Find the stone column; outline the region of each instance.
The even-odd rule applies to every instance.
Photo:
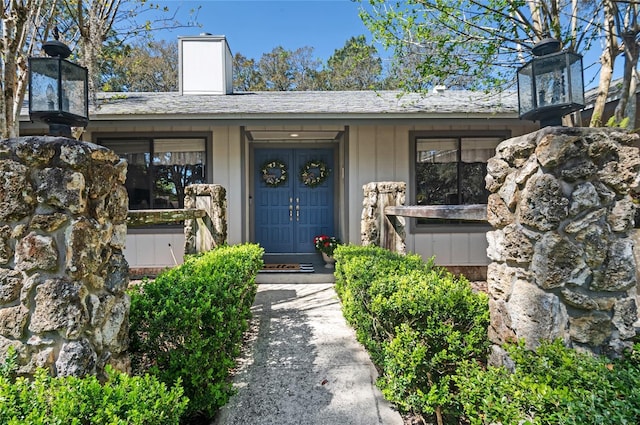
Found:
[[[564,128],[553,127],[502,142],[496,149],[496,156],[488,161],[487,187],[491,193],[488,203],[488,220],[495,229],[487,234],[489,245],[488,287],[490,298],[491,323],[489,335],[494,344],[492,363],[499,364],[505,361],[500,345],[508,341],[524,339],[528,348],[535,349],[541,340],[561,339],[569,346],[583,351],[616,356],[632,345],[636,315],[636,267],[631,236],[634,212],[630,189],[637,187],[640,164],[638,149],[629,145],[638,141],[638,135],[625,133],[615,129]]]
[[[378,246],[397,252],[406,253],[405,234],[405,218],[396,216],[388,217],[383,213],[386,206],[399,206],[404,205],[406,196],[406,182],[372,182],[363,186],[364,197],[361,219],[361,242],[363,246],[373,245]]]
[[[0,307],[0,362],[5,356],[9,346],[17,350],[20,374],[31,375],[37,367],[48,368],[54,376],[101,374],[107,363],[121,370],[128,370],[128,322],[130,301],[125,293],[128,283],[128,266],[122,253],[126,236],[128,197],[124,186],[127,164],[111,151],[99,146],[70,139],[50,137],[25,137],[0,141]]]
[[[205,217],[185,220],[184,230],[185,234],[185,254],[193,254],[210,250],[223,244],[227,241],[227,220],[226,191],[223,186],[215,184],[196,184],[185,187],[185,208],[195,208],[204,210],[206,213]]]

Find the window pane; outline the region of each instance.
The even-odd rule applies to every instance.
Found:
[[[461,138],[421,138],[416,140],[416,153],[415,176],[416,197],[415,203],[419,205],[487,204],[489,192],[485,188],[486,164],[488,160],[495,155],[495,148],[504,139],[501,137],[465,137]],[[418,224],[460,223],[464,220],[448,220],[418,219]]]
[[[503,139],[493,138],[462,138],[462,161],[469,163],[487,162],[491,157],[495,156],[495,150],[497,146]]]
[[[133,210],[138,209],[149,209],[151,204],[150,149],[150,140],[100,140],[101,144],[111,149],[122,158],[128,161],[128,165],[127,176],[125,184],[129,198],[129,209]]]
[[[462,141],[462,161],[460,169],[460,178],[462,182],[461,188],[463,204],[486,204],[488,201],[489,192],[485,187],[485,178],[487,170],[487,161],[495,155],[495,149],[501,140],[498,138],[464,138]]]
[[[438,205],[458,203],[458,177],[457,173],[458,141],[454,139],[440,139],[426,140],[418,140],[416,156],[417,160],[416,167],[416,189],[417,197],[416,201],[418,205]]]
[[[125,184],[129,197],[129,209],[147,209],[184,208],[184,189],[188,184],[205,182],[205,138],[167,139],[137,139],[99,140],[101,144],[111,149],[128,162],[127,178]]]
[[[184,188],[192,183],[205,183],[205,139],[155,139],[153,161],[155,180],[154,187],[153,208],[184,208]]]

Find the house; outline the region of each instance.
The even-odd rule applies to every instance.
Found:
[[[537,130],[538,124],[518,119],[516,93],[491,94],[440,88],[424,96],[391,91],[313,92],[268,92],[232,93],[232,55],[224,36],[180,37],[180,91],[168,93],[100,93],[83,139],[110,147],[129,161],[127,184],[131,209],[182,207],[183,186],[193,182],[218,183],[227,189],[229,243],[259,242],[268,253],[314,253],[313,236],[320,234],[334,235],[349,243],[359,243],[364,183],[379,181],[407,181],[407,204],[443,204],[486,203],[485,176],[486,164],[500,140]],[[407,250],[427,258],[434,255],[438,264],[472,270],[487,266],[485,225],[460,222],[420,222],[414,219],[407,228]],[[160,226],[129,230],[125,255],[132,268],[171,266],[182,257],[183,238],[182,227]],[[21,134],[40,134],[43,124],[30,123],[26,111],[21,122]]]

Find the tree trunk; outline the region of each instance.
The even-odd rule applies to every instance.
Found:
[[[0,83],[2,90],[0,105],[0,136],[4,138],[18,137],[19,133],[19,118],[26,90],[28,75],[27,57],[32,54],[34,46],[37,42],[37,32],[51,25],[51,18],[56,2],[47,2],[47,0],[31,0],[24,2],[1,2],[0,15],[2,31],[0,59],[1,67]],[[45,4],[49,5],[50,9],[47,13],[43,14]]]
[[[634,66],[634,71],[631,80],[629,90],[629,97],[625,111],[625,116],[629,118],[625,128],[629,130],[633,130],[637,128],[636,124],[637,96],[636,94],[638,78],[637,72]],[[636,67],[637,65],[637,56],[636,58]]]
[[[615,22],[611,0],[606,0],[604,7],[605,47],[600,58],[601,68],[597,95],[593,109],[589,127],[599,127],[603,125],[602,119],[612,77],[614,63],[619,51],[616,37]]]
[[[622,35],[624,46],[625,56],[624,73],[621,94],[618,104],[615,110],[615,119],[617,124],[621,123],[627,116],[632,126],[635,122],[635,117],[629,117],[626,114],[627,110],[627,106],[631,97],[636,95],[635,93],[631,93],[632,87],[635,91],[635,84],[632,84],[632,81],[635,77],[635,71],[638,61],[638,45],[636,41],[636,34],[633,32],[629,32]]]
[[[610,54],[606,49],[600,58],[601,66],[599,83],[597,91],[597,96],[592,110],[592,114],[589,126],[592,127],[601,127],[603,123],[602,119],[612,77],[613,69],[613,62],[615,57]]]
[[[15,51],[16,39],[16,22],[17,20],[15,16],[8,15],[2,17],[2,57],[4,66],[2,70],[3,91],[2,96],[3,125],[0,130],[2,138],[9,138],[17,136],[17,124],[15,119],[14,106],[14,95],[17,84],[16,59],[18,52]],[[4,13],[10,14],[9,10]]]

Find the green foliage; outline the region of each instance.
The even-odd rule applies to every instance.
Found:
[[[161,425],[178,424],[188,402],[178,381],[170,390],[155,377],[147,375],[140,377],[130,377],[107,368],[108,380],[104,383],[100,383],[95,376],[53,378],[43,369],[38,370],[33,381],[21,377],[14,380],[0,375],[0,423],[8,425],[17,425],[21,424],[40,425],[68,424],[75,425]]]
[[[404,275],[413,270],[426,269],[431,268],[431,264],[425,265],[421,258],[415,254],[402,257],[389,251],[374,247],[363,247],[347,245],[340,245],[334,252],[336,263],[335,273],[336,279],[335,288],[342,302],[344,316],[355,329],[359,340],[369,350],[375,364],[382,364],[382,345],[385,335],[380,334],[380,330],[376,325],[378,319],[370,311],[373,295],[369,289],[374,281],[396,275]]]
[[[9,346],[6,353],[5,357],[0,365],[0,378],[10,379],[14,377],[17,370],[18,369],[17,354],[15,347]]]
[[[239,53],[236,53],[233,58],[233,90],[235,91],[246,92],[254,90],[265,90],[265,84],[255,59],[248,58]]]
[[[233,59],[234,90],[243,91],[293,91],[316,90],[368,90],[385,88],[386,82],[383,78],[382,62],[374,45],[367,43],[364,34],[345,41],[344,47],[335,50],[332,56],[325,63],[313,57],[313,48],[308,46],[290,50],[277,46],[271,52],[265,53],[258,60],[246,57],[241,54],[236,54]]]
[[[169,92],[178,90],[178,42],[154,41],[145,42],[141,40],[132,44],[122,44],[119,40],[115,40],[103,47],[102,54],[103,58],[100,62],[100,84],[102,91],[111,92]]]
[[[326,67],[327,85],[329,90],[368,90],[380,88],[381,84],[380,82],[382,71],[382,61],[375,46],[368,44],[364,35],[353,37],[346,41],[344,47],[335,50],[333,54],[327,61]]]
[[[463,362],[454,379],[459,391],[458,398],[463,407],[465,419],[472,425],[500,423],[507,424],[616,424],[640,424],[640,345],[636,345],[634,350],[626,359],[613,361],[609,359],[580,353],[566,347],[559,341],[542,344],[535,352],[526,350],[523,343],[506,348],[515,364],[513,373],[502,367],[484,367],[472,361]]]
[[[626,128],[629,126],[630,118],[628,117],[624,117],[619,123],[614,115],[613,117],[610,117],[605,126],[608,127],[622,128]]]
[[[432,261],[426,263],[417,255],[402,256],[376,247],[339,246],[335,252],[336,261],[336,289],[342,301],[345,316],[355,329],[359,339],[369,351],[373,360],[382,371],[378,383],[385,396],[402,410],[426,414],[442,413],[446,417],[456,417],[458,410],[451,378],[456,373],[459,363],[466,358],[484,360],[488,347],[486,331],[489,321],[487,295],[473,293],[469,284],[464,278],[457,278],[445,270],[435,266]]]
[[[313,48],[307,46],[299,48],[295,50],[288,50],[280,46],[276,46],[271,52],[263,54],[257,65],[260,74],[263,81],[264,89],[269,91],[312,90],[318,90],[322,82],[319,76],[321,61],[313,58]]]
[[[467,281],[434,266],[432,262],[424,263],[415,255],[401,256],[376,247],[342,246],[336,248],[336,289],[342,301],[345,317],[355,328],[359,339],[366,347],[380,370],[379,385],[384,395],[402,410],[436,418],[440,423],[480,425],[497,424],[596,424],[640,424],[640,343],[623,359],[613,361],[603,357],[596,357],[567,348],[559,341],[543,344],[534,352],[526,350],[523,342],[506,348],[514,364],[513,372],[502,367],[486,367],[485,358],[489,342],[486,331],[489,321],[486,295],[472,293]]]
[[[219,407],[226,403],[232,391],[228,375],[239,353],[243,332],[247,329],[250,310],[257,289],[255,278],[262,265],[263,249],[255,245],[222,246],[210,252],[188,258],[183,265],[167,271],[132,293],[130,320],[130,349],[134,371],[148,371],[167,384],[182,378],[184,390],[190,400],[187,415],[191,417],[200,416],[212,417]]]
[[[600,5],[591,2],[565,3],[534,1],[489,0],[481,2],[470,0],[409,0],[401,2],[389,0],[357,0],[362,4],[360,16],[375,38],[382,43],[385,49],[394,53],[394,62],[391,72],[397,86],[406,91],[425,91],[436,85],[445,85],[451,88],[459,88],[493,90],[497,88],[507,89],[512,85],[516,69],[524,63],[533,43],[548,35],[561,41],[565,50],[580,51],[584,46],[588,47],[598,36],[598,25],[594,26],[579,18],[598,14]]]

